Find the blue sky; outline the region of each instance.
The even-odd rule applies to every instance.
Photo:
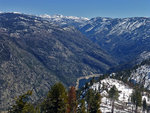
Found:
[[[150,0],[0,0],[0,11],[5,12],[22,12],[22,13],[38,15],[43,14],[51,14],[49,15],[57,14],[61,14],[67,16],[73,16],[86,17],[90,18],[99,16],[104,17],[111,17],[115,18],[115,17],[119,18],[118,17],[124,18],[122,17],[150,17]]]

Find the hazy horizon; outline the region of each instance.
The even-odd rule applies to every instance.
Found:
[[[20,12],[26,14],[38,15],[45,14],[52,15],[56,14],[60,14],[66,16],[73,16],[90,18],[97,17],[106,17],[117,18],[136,17],[150,17],[150,6],[149,8],[150,1],[148,0],[140,1],[142,0],[110,0],[112,1],[104,0],[85,0],[87,1],[81,0],[75,0],[77,1],[71,0],[62,0],[64,1],[56,0],[43,0],[45,1],[39,0],[31,0],[33,1],[25,0],[27,1],[21,0],[15,0],[11,1],[7,0],[0,0],[0,11],[5,12]]]

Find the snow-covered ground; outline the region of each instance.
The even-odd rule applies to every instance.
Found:
[[[132,93],[133,89],[129,88],[129,86],[125,84],[121,81],[115,79],[107,78],[109,79],[105,79],[101,81],[101,86],[99,87],[103,87],[104,84],[105,86],[109,91],[111,87],[115,85],[119,92],[120,92],[119,95],[119,100],[124,102],[128,102],[128,100],[130,96]],[[97,89],[97,91],[100,84],[99,83],[95,83],[92,87],[94,90]],[[102,93],[103,96],[107,96],[105,89]]]
[[[150,52],[149,51],[145,51],[143,52],[139,55],[138,60],[137,58],[138,63],[142,63],[141,62],[150,58]]]
[[[134,80],[136,83],[143,84],[145,88],[149,89],[150,91],[150,65],[143,65],[139,67],[131,73],[131,75],[130,79]]]
[[[109,78],[105,79],[100,82],[95,83],[90,87],[93,89],[99,91],[99,89],[105,89],[100,91],[100,92],[102,96],[102,99],[101,108],[100,108],[102,112],[103,113],[111,112],[111,101],[108,97],[108,95],[107,91],[109,91],[112,86],[115,85],[119,92],[119,96],[118,101],[115,102],[115,106],[116,106],[114,110],[115,112],[116,113],[132,113],[132,108],[133,104],[131,104],[131,95],[133,91],[133,89],[131,88],[126,84],[121,81],[114,79]],[[146,94],[147,93],[143,93],[142,99],[146,98],[147,104],[150,104],[150,100]]]

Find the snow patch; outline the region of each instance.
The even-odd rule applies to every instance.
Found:
[[[78,21],[79,20],[83,20],[88,21],[89,19],[84,17],[80,17],[70,16],[56,15],[51,15],[53,16],[46,14],[42,15],[40,15],[40,17],[45,18],[53,19],[57,21],[58,20],[65,19],[69,19]]]
[[[148,65],[143,65],[139,67],[137,69],[131,73],[131,75],[130,79],[137,81],[136,82],[136,83],[143,84],[144,88],[146,88],[150,90],[150,66]]]
[[[109,91],[111,87],[115,85],[119,92],[119,96],[118,101],[115,102],[116,108],[115,106],[114,113],[127,113],[132,112],[132,107],[134,106],[131,102],[131,95],[133,91],[133,89],[123,82],[115,79],[107,78],[105,79],[104,79],[99,82],[93,84],[90,88],[92,88],[94,90],[100,91],[98,90],[103,88],[102,87],[108,90]],[[111,112],[111,101],[108,97],[108,94],[106,90],[104,90],[100,92],[102,96],[102,101],[100,106],[101,106],[100,108],[102,112],[102,113],[106,113]],[[146,99],[148,105],[150,105],[150,99],[149,99],[147,94],[145,91],[142,95],[142,100],[145,99]]]

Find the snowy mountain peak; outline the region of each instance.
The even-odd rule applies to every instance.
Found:
[[[13,12],[11,13],[18,14],[23,14],[20,12]]]
[[[83,20],[88,21],[89,19],[84,17],[80,17],[70,16],[65,16],[57,14],[58,15],[53,15],[43,14],[45,15],[40,15],[40,17],[49,19],[53,19],[57,20],[66,19],[79,20]]]

